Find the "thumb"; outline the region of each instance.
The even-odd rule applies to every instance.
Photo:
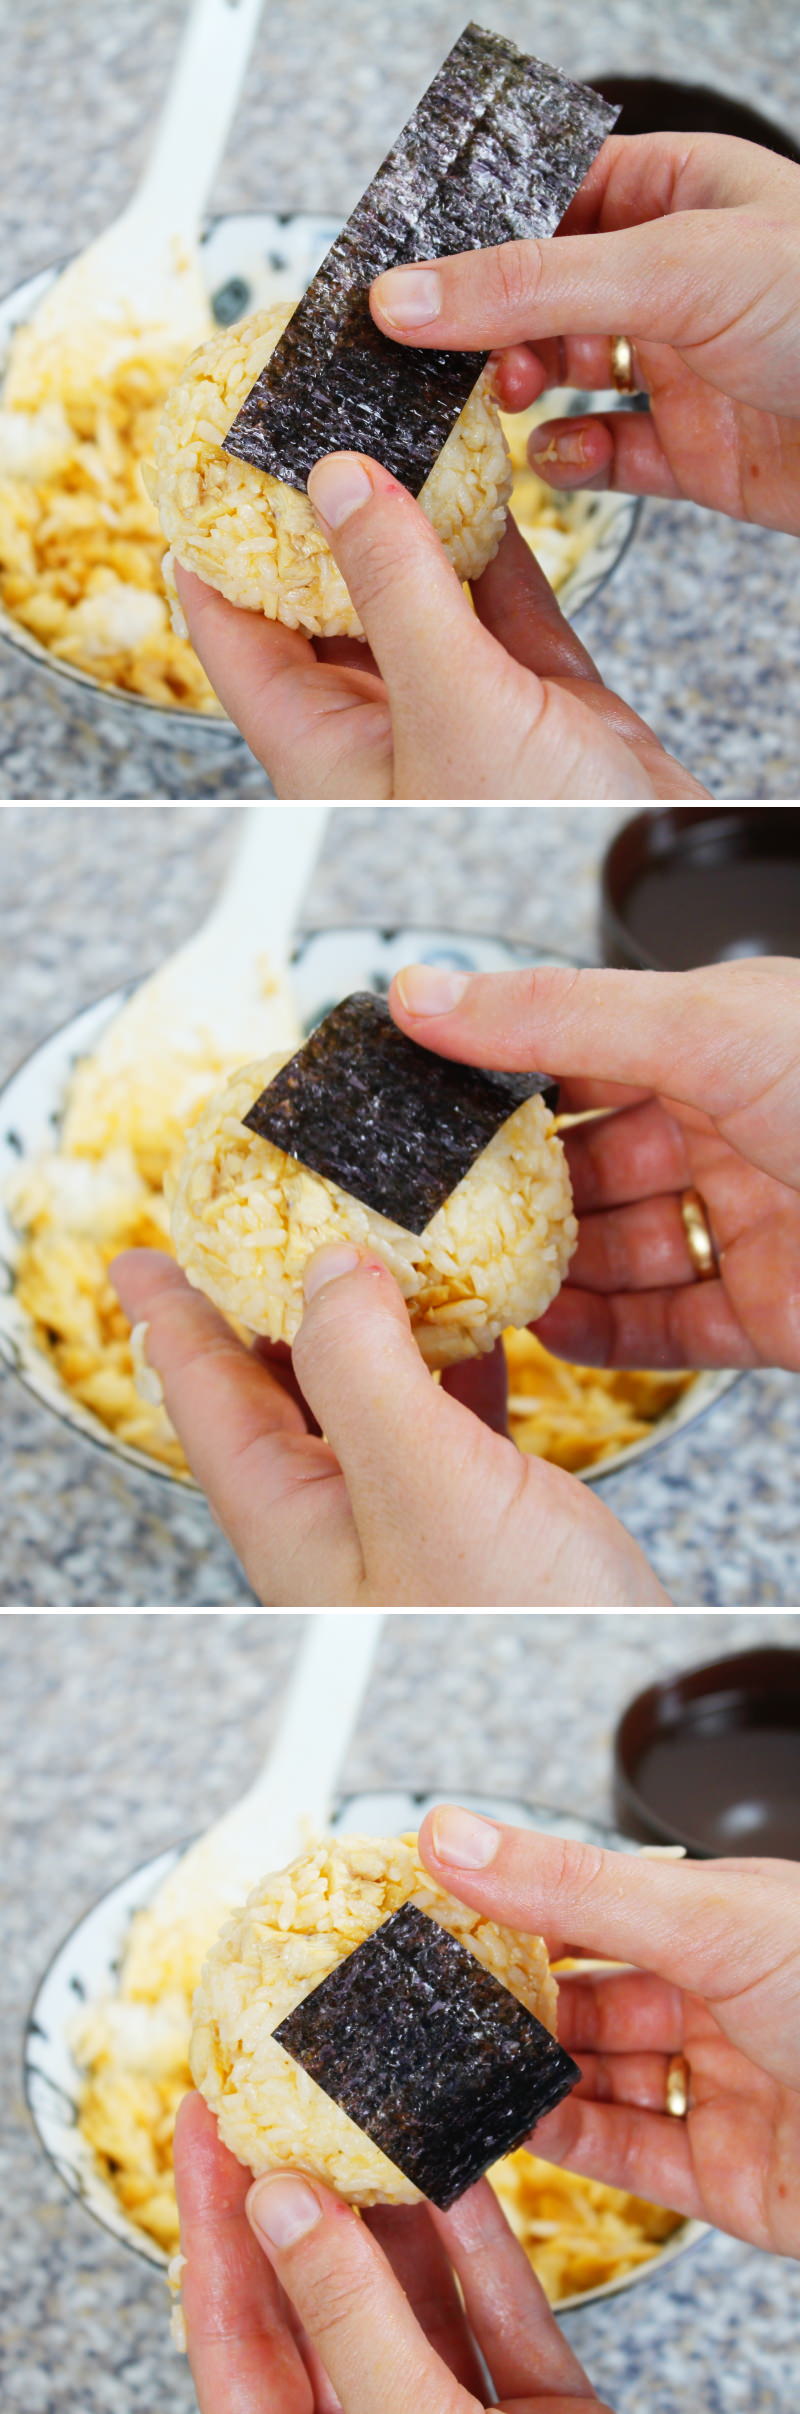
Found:
[[[328,455],[313,468],[308,481],[309,498],[345,581],[387,688],[395,721],[406,722],[418,737],[429,721],[439,732],[452,711],[456,728],[463,722],[463,691],[453,700],[453,662],[464,668],[465,648],[485,652],[491,642],[480,627],[436,533],[419,504],[380,464],[354,452]]]
[[[306,1311],[291,1354],[299,1384],[343,1471],[365,1561],[391,1566],[393,1583],[434,1512],[438,1487],[433,1476],[434,1426],[444,1402],[414,1340],[405,1303],[389,1270],[379,1260],[340,1243],[319,1249],[304,1270]],[[472,1418],[456,1401],[446,1403],[456,1417]]]

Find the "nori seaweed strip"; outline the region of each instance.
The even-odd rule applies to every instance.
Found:
[[[514,2149],[579,2080],[580,2070],[546,2029],[455,1937],[415,1906],[407,1903],[367,1938],[283,2020],[274,2035],[287,2052],[434,2204],[445,2210],[500,2157]]]
[[[529,1097],[541,1093],[550,1109],[557,1104],[558,1086],[543,1074],[488,1071],[447,1060],[419,1046],[398,1029],[383,998],[356,992],[331,1012],[253,1104],[243,1120],[247,1127],[409,1232],[420,1234],[503,1123]]]
[[[510,42],[471,23],[456,43],[328,254],[225,438],[225,449],[303,491],[313,462],[334,449],[356,449],[381,461],[414,494],[418,494],[481,372],[487,354],[413,350],[395,344],[377,329],[369,311],[369,286],[380,272],[397,264],[554,233],[619,112],[594,92],[521,52]]]

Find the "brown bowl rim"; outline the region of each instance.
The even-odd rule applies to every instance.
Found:
[[[626,918],[626,905],[639,871],[666,857],[686,854],[682,834],[707,824],[717,824],[721,836],[726,822],[731,832],[765,832],[764,814],[768,816],[770,829],[785,831],[789,851],[800,853],[800,842],[791,848],[791,824],[786,825],[781,808],[734,804],[722,806],[705,805],[647,807],[625,819],[616,829],[604,851],[599,868],[599,933],[604,963],[610,962],[609,949],[618,951],[614,960],[645,970],[675,970],[638,942]],[[635,878],[623,880],[621,861],[637,838],[644,842],[641,860]]]
[[[621,1826],[626,1812],[650,1830],[653,1840],[667,1844],[682,1844],[691,1858],[720,1858],[713,1848],[659,1816],[637,1784],[635,1773],[640,1765],[643,1746],[657,1732],[675,1731],[686,1724],[691,1703],[727,1692],[733,1699],[780,1689],[781,1700],[788,1710],[795,1704],[797,1729],[800,1736],[800,1646],[765,1642],[659,1679],[628,1700],[617,1721],[613,1735],[614,1815]],[[633,1751],[632,1730],[644,1718],[648,1722]],[[658,1718],[659,1709],[664,1709],[671,1698],[679,1715]]]

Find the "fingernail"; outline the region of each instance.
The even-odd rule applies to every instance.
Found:
[[[474,1870],[486,1867],[496,1856],[501,1840],[501,1830],[488,1821],[469,1812],[458,1809],[447,1809],[435,1812],[433,1819],[433,1842],[437,1858],[453,1869]]]
[[[317,1250],[309,1260],[303,1272],[303,1289],[306,1302],[310,1301],[323,1287],[354,1271],[360,1263],[358,1250],[347,1244],[331,1243]]]
[[[162,1381],[156,1370],[149,1362],[147,1356],[147,1340],[150,1328],[148,1321],[142,1321],[131,1327],[130,1346],[133,1364],[133,1374],[134,1386],[138,1396],[148,1405],[161,1406],[164,1402],[164,1393]]]
[[[369,474],[355,455],[333,453],[316,463],[308,478],[307,491],[315,511],[329,527],[337,528],[368,501],[373,491]]]
[[[442,280],[436,269],[397,268],[385,273],[376,280],[373,291],[384,318],[399,328],[409,328],[427,324],[439,316],[442,304]]]
[[[290,2246],[311,2230],[322,2217],[322,2204],[303,2179],[280,2175],[261,2179],[250,2192],[247,2199],[248,2216],[256,2230],[273,2246],[283,2248]]]
[[[463,997],[469,985],[470,976],[427,965],[413,965],[403,969],[397,979],[398,992],[407,1011],[422,1016],[445,1013],[456,1007]]]
[[[529,454],[538,461],[553,460],[572,466],[585,466],[587,459],[585,436],[581,430],[568,431],[555,435],[546,426],[533,432],[529,440]]]

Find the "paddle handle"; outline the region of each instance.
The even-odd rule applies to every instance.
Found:
[[[263,1864],[278,1868],[301,1848],[301,1822],[308,1820],[316,1831],[327,1829],[334,1792],[350,1736],[357,1720],[383,1624],[382,1612],[329,1613],[303,1618],[303,1638],[283,1703],[279,1729],[263,1769],[248,1792],[221,1823],[232,1849],[234,1822],[239,1846],[248,1848],[253,1883]]]
[[[144,176],[127,213],[149,223],[165,237],[176,233],[192,244],[196,237],[231,128],[264,0],[193,0]]]
[[[251,806],[242,809],[236,849],[221,895],[204,929],[223,949],[232,951],[232,960],[242,962],[250,955],[266,954],[276,973],[285,966],[298,912],[322,840],[327,818],[327,808],[297,804],[290,806]]]

